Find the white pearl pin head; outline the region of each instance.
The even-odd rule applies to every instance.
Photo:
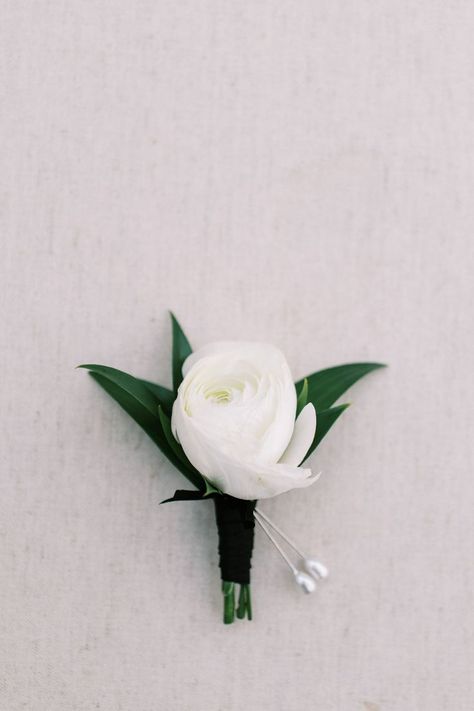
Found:
[[[316,581],[324,579],[328,577],[328,569],[320,561],[313,557],[306,556],[287,535],[262,512],[259,508],[255,508],[254,514],[255,519],[281,556],[292,572],[296,582],[303,591],[308,594],[316,590]],[[296,553],[302,562],[305,570],[299,569],[290,559],[276,539],[270,529],[280,536]]]
[[[325,566],[319,561],[314,558],[304,558],[304,566],[306,570],[315,580],[324,579],[328,577],[329,572],[326,566]]]
[[[302,571],[296,570],[294,574],[296,582],[302,589],[306,594],[310,594],[316,590],[316,584],[315,579],[306,573]]]

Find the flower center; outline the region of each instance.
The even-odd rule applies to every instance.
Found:
[[[221,389],[211,390],[205,393],[205,398],[211,401],[216,404],[226,404],[232,401],[232,392],[230,389],[222,388]]]

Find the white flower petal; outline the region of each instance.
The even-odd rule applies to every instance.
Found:
[[[203,358],[210,356],[225,356],[226,360],[230,361],[237,356],[244,356],[253,363],[257,364],[262,367],[272,370],[275,366],[279,366],[283,363],[288,367],[283,353],[275,345],[254,341],[218,341],[210,343],[191,353],[184,362],[182,369],[183,377],[185,377],[193,365]]]
[[[300,469],[294,464],[297,455],[303,458],[314,436],[315,420],[314,408],[305,408],[295,424],[296,394],[289,367],[281,351],[273,346],[262,343],[229,341],[209,344],[189,356],[183,366],[184,379],[179,387],[172,414],[172,430],[192,464],[210,481],[223,492],[242,499],[267,498],[296,487],[308,486],[314,481],[310,469]],[[288,446],[293,434],[294,442],[290,450]],[[284,452],[289,461],[280,461]]]
[[[227,460],[227,469],[224,473],[225,481],[219,484],[220,476],[210,478],[217,488],[237,498],[251,500],[269,498],[296,488],[302,488],[310,485],[316,480],[311,470],[278,463],[261,467],[241,462],[232,462]]]
[[[284,453],[280,459],[280,463],[291,464],[289,465],[297,466],[301,463],[313,441],[316,429],[316,412],[312,403],[308,403],[299,414],[296,420],[292,437]]]
[[[181,434],[181,443],[190,461],[212,484],[225,493],[237,498],[251,500],[271,497],[295,488],[306,487],[313,483],[316,478],[310,470],[297,467],[282,463],[268,464],[258,464],[235,458],[223,449],[218,438],[211,438],[192,423],[188,422],[185,428],[179,425],[181,418],[187,416],[178,410],[173,415],[174,425]]]

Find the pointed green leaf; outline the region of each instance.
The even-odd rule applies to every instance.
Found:
[[[204,500],[210,497],[209,496],[200,491],[176,490],[174,496],[159,502],[162,504],[170,502],[191,500],[193,501],[200,500]]]
[[[172,432],[170,419],[164,412],[161,406],[159,408],[159,416],[163,432],[170,447],[178,458],[181,460],[188,470],[192,471],[195,475],[201,479],[201,483],[200,490],[203,496],[207,496],[214,493],[221,493],[209,481],[198,472],[189,460],[180,444],[175,438]]]
[[[171,415],[172,408],[175,398],[175,393],[171,390],[163,386],[150,382],[150,381],[138,379],[138,381],[144,385],[148,390],[150,390],[162,407],[165,412],[169,415]]]
[[[308,402],[312,402],[315,406],[318,413],[329,408],[344,392],[358,380],[369,373],[379,368],[386,367],[383,363],[353,363],[338,366],[319,371],[307,376],[308,386]],[[301,380],[296,383],[297,392],[303,386],[304,380]]]
[[[296,418],[307,403],[308,393],[308,382],[307,378],[304,378],[302,386],[297,398]]]
[[[205,497],[209,496],[213,494],[221,494],[222,492],[213,485],[204,477],[203,477],[205,484],[205,488],[204,495]]]
[[[157,418],[158,414],[157,409],[158,405],[156,396],[142,382],[131,375],[117,369],[102,365],[94,364],[84,364],[77,367],[86,369],[93,373],[97,374],[104,377],[126,393]]]
[[[115,368],[103,365],[93,364],[85,364],[77,367],[84,368],[90,371],[99,373],[119,385],[139,399],[146,407],[154,412],[156,411],[157,403],[162,405],[165,411],[171,411],[175,396],[172,390],[146,380],[140,379]]]
[[[317,413],[317,421],[315,437],[312,444],[305,457],[305,461],[316,448],[332,426],[343,412],[349,407],[349,402],[329,409],[323,410]]]
[[[173,388],[176,393],[183,378],[182,373],[182,367],[185,360],[192,352],[191,346],[174,314],[170,312],[172,323],[172,364]]]
[[[174,437],[172,432],[170,419],[163,410],[163,408],[159,405],[158,411],[162,429],[168,444],[175,454],[188,468],[193,469],[194,468],[189,461],[186,456],[183,449]]]
[[[151,412],[136,398],[117,384],[107,378],[103,375],[90,370],[90,375],[142,428],[161,450],[163,449],[166,455],[169,448],[161,429],[158,415]]]
[[[159,416],[158,409],[159,404],[150,391],[132,376],[116,369],[98,365],[82,365],[81,367],[88,369],[91,376],[135,421],[148,435],[177,469],[198,488],[204,491],[206,487],[201,475],[194,470],[188,468],[177,456],[170,446],[163,431]]]

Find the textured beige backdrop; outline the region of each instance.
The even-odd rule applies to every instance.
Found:
[[[470,1],[216,0],[3,0],[1,11],[1,67],[2,349],[0,667],[1,711],[378,711],[470,711],[474,708],[473,655],[473,439],[472,234],[474,222],[474,7]],[[195,346],[220,338],[267,339],[284,349],[297,377],[324,366],[352,360],[381,359],[391,366],[355,386],[349,397],[354,403],[312,460],[325,473],[316,486],[265,502],[264,510],[331,567],[331,577],[312,598],[301,595],[263,536],[257,535],[253,577],[255,621],[223,627],[212,506],[206,503],[157,504],[184,481],[118,407],[75,364],[89,361],[113,365],[168,384],[171,336],[166,308],[174,308]]]

